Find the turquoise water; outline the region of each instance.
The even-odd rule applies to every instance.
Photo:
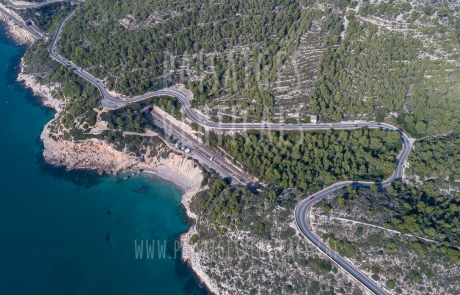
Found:
[[[0,175],[0,294],[30,295],[35,294],[61,294],[207,294],[204,288],[200,288],[192,273],[180,259],[180,253],[174,250],[175,242],[180,234],[188,229],[180,202],[183,192],[172,184],[144,175],[124,182],[113,176],[102,177],[90,172],[69,172],[44,163],[41,153],[42,148],[39,138],[42,128],[53,116],[53,112],[40,106],[40,102],[18,83],[14,82],[18,71],[17,67],[26,47],[17,47],[9,41],[1,27],[0,34],[0,159],[1,166]],[[168,247],[165,260],[157,255],[152,259],[142,259],[136,259],[134,243],[142,240],[159,241],[162,246],[165,240]]]

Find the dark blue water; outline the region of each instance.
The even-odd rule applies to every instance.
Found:
[[[42,148],[39,138],[43,125],[54,117],[53,112],[40,106],[40,101],[15,80],[20,59],[27,48],[16,46],[7,39],[1,27],[0,32],[0,246],[0,294],[22,295],[41,294],[51,295],[84,294],[206,294],[205,290],[200,287],[190,270],[180,261],[180,252],[174,252],[174,243],[180,234],[188,229],[180,202],[182,191],[172,184],[144,175],[137,179],[133,177],[127,181],[122,181],[112,176],[102,177],[90,172],[69,172],[44,163],[41,153]],[[135,240],[166,241],[168,248],[165,259],[156,256],[150,259],[136,259],[134,245]]]

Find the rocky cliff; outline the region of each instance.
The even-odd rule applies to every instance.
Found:
[[[93,138],[79,141],[64,140],[53,127],[56,123],[65,108],[66,101],[53,98],[53,91],[60,88],[60,85],[41,85],[36,81],[35,76],[24,74],[22,70],[18,77],[18,81],[23,81],[26,86],[32,89],[35,95],[41,97],[43,104],[56,110],[55,118],[44,127],[41,136],[44,145],[43,156],[47,162],[70,169],[96,169],[101,173],[116,173],[129,170],[140,171],[150,171],[165,179],[174,183],[186,190],[182,202],[186,209],[188,216],[196,220],[196,215],[190,211],[189,205],[193,197],[202,190],[201,185],[203,177],[201,168],[191,159],[184,155],[169,153],[168,157],[151,156],[150,148],[140,157],[128,152],[119,151],[103,140]],[[181,236],[180,241],[184,249],[184,260],[188,262],[203,283],[210,289],[212,293],[217,294],[217,288],[211,281],[205,270],[201,265],[200,260],[193,252],[189,244],[189,237],[196,231],[193,225],[189,231]],[[161,149],[170,149],[165,142]],[[21,70],[26,66],[21,62]]]

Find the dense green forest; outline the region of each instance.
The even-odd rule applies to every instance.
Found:
[[[222,141],[224,149],[233,156],[249,172],[258,177],[261,181],[278,185],[285,188],[290,187],[296,187],[302,190],[310,189],[314,185],[329,185],[339,180],[382,180],[389,176],[394,170],[396,157],[401,147],[400,137],[398,133],[379,130],[360,129],[351,131],[344,131],[308,132],[304,133],[294,132],[287,132],[283,134],[276,132],[251,132],[233,137],[224,136]],[[210,144],[214,145],[218,143],[211,137]]]
[[[442,61],[421,60],[419,55],[423,45],[419,39],[411,37],[404,37],[403,33],[389,31],[384,34],[379,34],[376,26],[367,23],[361,24],[355,20],[350,20],[347,37],[338,50],[329,50],[325,52],[320,68],[319,83],[318,87],[311,98],[312,102],[310,112],[320,114],[324,117],[332,120],[353,119],[359,118],[359,114],[364,114],[369,119],[376,118],[381,121],[393,111],[401,115],[394,121],[414,136],[440,134],[459,129],[460,110],[458,77],[460,72],[453,64]]]
[[[178,120],[182,114],[178,111],[181,106],[178,100],[170,97],[154,97],[137,103],[131,104],[124,108],[107,112],[101,115],[101,119],[108,122],[108,126],[110,129],[117,130],[139,132],[143,132],[143,129],[148,125],[147,121],[142,118],[140,111],[147,106],[154,104],[169,113],[175,115]]]
[[[59,23],[76,7],[67,2],[62,2],[60,3],[53,3],[37,8],[33,8],[20,11],[20,12],[24,20],[30,19],[35,25],[41,29],[46,32],[50,32],[58,27]],[[37,2],[36,0],[32,2]]]
[[[212,1],[138,1],[89,0],[81,4],[75,16],[66,24],[59,47],[61,53],[106,82],[108,88],[127,95],[142,93],[181,81],[195,93],[194,106],[207,104],[212,108],[222,96],[229,95],[233,98],[225,106],[238,106],[249,121],[275,116],[275,103],[272,91],[280,67],[298,47],[300,38],[311,27],[313,22],[318,22],[327,48],[322,57],[319,69],[318,85],[310,97],[299,97],[295,99],[305,104],[301,114],[319,114],[324,121],[335,121],[346,119],[386,120],[398,125],[414,137],[458,131],[460,112],[458,97],[460,72],[454,64],[440,60],[431,60],[422,56],[434,53],[435,47],[424,44],[422,38],[410,36],[403,32],[386,30],[370,23],[357,20],[358,14],[350,12],[345,41],[339,37],[343,30],[343,15],[345,7],[356,7],[349,1],[322,1],[327,5],[319,10],[316,1],[305,0],[299,2],[283,0],[257,1],[225,1],[218,4]],[[440,32],[446,36],[443,48],[454,55],[460,32],[460,22],[453,17],[454,10],[434,4],[407,21],[412,24],[415,19],[429,25],[418,28],[427,36],[438,40]],[[23,12],[42,28],[51,31],[70,9],[69,3],[57,3]],[[406,15],[410,10],[410,4],[389,1],[380,3],[365,2],[358,13],[363,16],[379,16],[387,18],[397,12]],[[454,48],[446,47],[447,40]]]
[[[261,118],[264,106],[273,114],[273,97],[271,90],[277,77],[277,72],[289,55],[297,48],[300,36],[308,30],[313,20],[320,21],[324,39],[332,45],[337,43],[343,27],[341,18],[330,9],[323,10],[302,9],[298,2],[282,0],[259,1],[255,0],[243,1],[226,0],[218,4],[211,1],[142,1],[134,0],[119,2],[90,0],[85,2],[64,28],[59,47],[61,53],[106,82],[108,88],[127,95],[143,93],[148,90],[162,88],[180,80],[195,92],[197,103],[202,104],[224,94],[239,93],[244,99],[240,102],[250,109],[250,117]],[[332,6],[345,7],[347,1],[332,2]],[[303,5],[314,5],[313,1],[303,1]],[[121,20],[127,20],[130,24],[122,25]],[[196,79],[202,75],[203,84]]]
[[[460,156],[460,139],[458,138],[458,134],[452,134],[446,137],[431,139],[427,139],[416,142],[413,151],[409,156],[410,167],[407,172],[412,176],[416,175],[420,177],[419,181],[423,182],[427,179],[433,181],[437,188],[447,190],[451,188],[456,188],[460,186]]]
[[[88,0],[65,27],[60,44],[62,53],[81,66],[89,67],[103,65],[111,74],[121,77],[117,90],[127,94],[141,93],[155,84],[157,88],[163,86],[162,76],[164,72],[164,52],[179,56],[198,53],[202,50],[206,52],[222,52],[235,46],[249,44],[258,44],[262,48],[268,48],[270,44],[276,45],[280,38],[286,34],[293,24],[297,23],[300,15],[297,3],[283,0],[257,1],[224,1],[218,5],[210,1],[201,1],[193,3],[186,1],[143,1],[134,0],[117,2],[106,0],[100,1]],[[155,25],[142,27],[136,30],[125,29],[118,21],[131,13],[138,23],[144,21],[153,11],[158,13],[158,20]],[[128,74],[127,69],[137,69]]]

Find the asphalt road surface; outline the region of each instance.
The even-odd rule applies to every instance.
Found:
[[[148,107],[141,112],[148,122],[154,125],[161,127],[166,134],[171,135],[192,149],[192,153],[198,157],[199,157],[202,163],[218,172],[223,178],[231,178],[236,184],[245,185],[252,182],[254,180],[241,171],[237,169],[229,163],[222,157],[189,135],[160,114],[151,109],[151,107]]]
[[[4,15],[10,20],[14,22],[15,24],[31,33],[35,38],[42,40],[44,40],[44,33],[34,26],[27,26],[23,20],[22,19],[20,20],[14,16],[9,13],[5,10],[0,7],[0,12]]]
[[[371,182],[347,181],[334,184],[313,195],[300,203],[296,208],[295,213],[295,217],[298,228],[304,234],[307,239],[372,292],[379,295],[387,293],[379,287],[370,279],[363,274],[347,261],[321,241],[316,235],[312,233],[308,225],[307,219],[307,215],[312,205],[338,190],[346,187],[350,185],[357,187],[364,187],[369,188],[373,183],[380,188],[384,188],[388,186],[395,180],[402,178],[403,166],[410,152],[411,145],[407,136],[400,130],[393,126],[382,123],[371,122],[361,123],[305,124],[263,123],[218,123],[207,121],[194,112],[190,104],[193,95],[185,89],[178,87],[171,87],[137,96],[129,98],[120,97],[110,94],[103,83],[83,69],[65,59],[57,52],[56,47],[62,32],[62,28],[67,20],[73,16],[74,12],[71,12],[63,21],[59,26],[55,37],[50,48],[50,53],[53,58],[62,64],[71,68],[76,73],[97,87],[101,93],[103,98],[101,105],[108,109],[116,109],[124,107],[129,104],[143,100],[155,96],[169,96],[177,98],[182,104],[185,110],[191,119],[200,125],[216,129],[241,130],[249,129],[266,130],[293,130],[304,131],[338,129],[355,129],[364,127],[371,128],[377,128],[385,130],[397,132],[400,134],[403,144],[403,148],[397,159],[394,173],[385,181],[375,183]]]

